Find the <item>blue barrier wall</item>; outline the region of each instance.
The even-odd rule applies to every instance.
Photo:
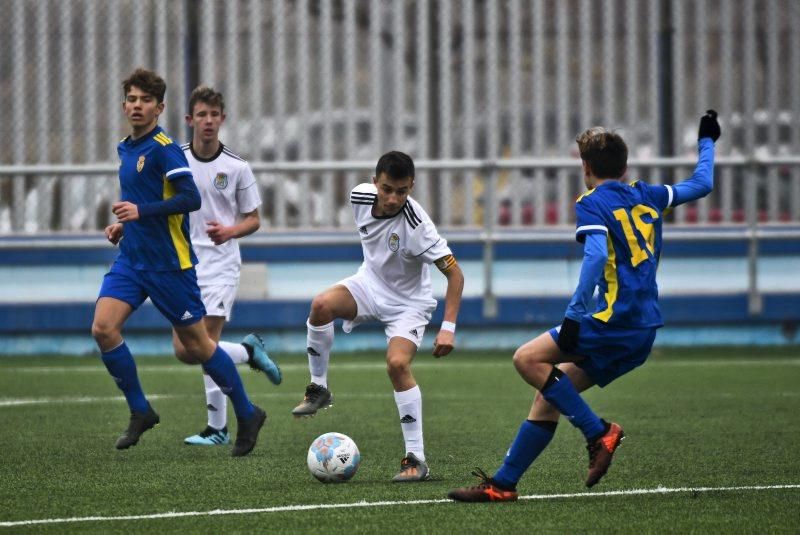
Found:
[[[666,241],[659,276],[662,312],[668,326],[683,334],[671,337],[678,344],[741,342],[766,339],[784,343],[795,343],[796,326],[800,318],[800,240],[767,240],[759,243],[758,283],[763,299],[762,313],[753,316],[748,311],[747,284],[747,240],[725,240],[710,241],[678,240]],[[53,249],[14,248],[12,240],[0,240],[6,248],[0,250],[0,354],[43,351],[56,346],[50,338],[85,340],[79,352],[91,351],[92,343],[89,333],[96,294],[103,274],[116,255],[114,247],[64,247],[65,240]],[[452,247],[466,274],[465,297],[459,319],[459,335],[490,343],[493,337],[517,341],[503,333],[510,329],[527,336],[560,322],[579,270],[582,247],[571,241],[544,243],[501,243],[493,245],[495,262],[492,282],[497,298],[497,316],[487,318],[483,312],[483,247],[478,241],[453,243]],[[296,348],[294,338],[302,334],[311,298],[318,291],[355,271],[362,258],[359,244],[299,246],[249,245],[245,239],[241,244],[244,262],[268,264],[270,298],[256,301],[238,300],[226,332],[257,331],[274,335],[275,339],[292,339],[291,346],[278,349],[302,351],[302,340]],[[126,335],[162,340],[170,326],[148,302],[133,315],[126,326]],[[365,328],[352,340],[356,347],[384,345],[379,330]],[[443,296],[444,278],[433,274],[435,294]],[[441,320],[441,302],[432,322]],[[168,336],[165,347],[160,341],[149,345],[168,349]],[[743,330],[761,334],[742,338]],[[367,336],[372,342],[355,341]]]

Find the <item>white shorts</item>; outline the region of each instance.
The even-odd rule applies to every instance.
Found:
[[[227,322],[230,320],[232,307],[237,293],[238,284],[219,284],[215,285],[200,285],[201,298],[206,311],[206,316],[225,317]]]
[[[357,305],[357,316],[351,321],[345,320],[343,324],[343,330],[348,333],[359,324],[371,321],[378,321],[383,324],[387,342],[394,337],[401,337],[412,341],[419,349],[426,327],[431,319],[431,313],[408,305],[390,304],[384,303],[380,297],[368,284],[364,277],[360,273],[340,281],[336,284],[345,286],[353,297]]]

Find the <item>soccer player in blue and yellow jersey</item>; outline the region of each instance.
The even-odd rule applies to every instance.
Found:
[[[92,333],[102,353],[103,362],[125,396],[131,412],[129,426],[116,442],[117,449],[125,449],[136,444],[143,433],[159,423],[159,417],[147,400],[139,383],[135,363],[122,335],[122,327],[130,315],[147,297],[171,323],[185,350],[182,360],[191,364],[199,363],[231,399],[238,419],[238,432],[232,455],[241,457],[252,450],[266,418],[264,411],[250,402],[231,358],[209,338],[202,320],[206,312],[201,300],[194,266],[197,260],[191,246],[188,213],[200,209],[201,199],[183,151],[158,125],[158,118],[164,109],[165,82],[155,72],[139,69],[123,82],[124,97],[123,110],[133,132],[118,145],[121,200],[111,206],[118,221],[105,229],[107,238],[121,249],[109,272],[105,275],[96,305]]]
[[[551,441],[561,414],[582,432],[587,441],[589,468],[586,484],[590,488],[604,476],[624,435],[621,425],[600,419],[578,394],[595,385],[602,387],[645,362],[650,352],[658,328],[663,325],[657,301],[656,275],[661,249],[663,215],[666,209],[703,197],[712,191],[713,183],[714,143],[721,134],[716,112],[710,110],[701,118],[698,137],[699,157],[693,176],[677,185],[647,185],[639,181],[627,185],[622,179],[627,169],[627,147],[619,135],[597,127],[588,130],[577,137],[587,192],[576,201],[576,239],[584,244],[584,254],[579,283],[566,312],[562,325],[543,334],[518,348],[512,360],[522,378],[538,391],[527,420],[523,422],[499,470],[491,478],[479,469],[474,474],[482,480],[480,485],[452,490],[447,494],[451,499],[467,502],[512,501],[518,498],[516,485],[526,470]],[[599,296],[596,311],[587,313],[587,305],[597,287]]]

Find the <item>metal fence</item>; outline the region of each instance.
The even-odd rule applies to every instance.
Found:
[[[200,82],[224,91],[229,112],[222,141],[254,163],[265,200],[264,215],[268,228],[304,229],[350,225],[345,203],[349,187],[369,177],[370,164],[344,169],[337,161],[373,162],[386,150],[400,148],[421,161],[471,161],[477,165],[422,171],[415,192],[441,226],[468,227],[483,225],[488,175],[483,161],[534,158],[534,164],[503,167],[494,180],[498,225],[534,228],[570,224],[572,200],[581,188],[576,165],[569,160],[575,133],[596,123],[619,130],[631,146],[632,176],[668,183],[690,171],[698,116],[709,106],[720,110],[724,129],[718,152],[732,164],[720,167],[716,195],[674,215],[677,223],[736,223],[744,220],[748,201],[767,223],[800,222],[800,2],[793,0],[320,0],[4,0],[0,31],[10,38],[0,52],[0,131],[6,143],[0,145],[0,234],[94,230],[109,220],[108,204],[115,196],[115,145],[126,132],[120,108],[122,79],[138,65],[162,72],[169,86],[163,125],[177,140],[188,136],[182,121],[188,92]],[[320,166],[294,172],[283,163],[319,161]]]

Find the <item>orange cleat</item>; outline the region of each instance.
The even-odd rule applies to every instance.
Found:
[[[482,480],[480,484],[476,486],[453,489],[447,493],[447,497],[453,500],[463,502],[495,502],[516,501],[519,493],[515,490],[502,489],[489,477],[479,468],[471,473]]]
[[[591,487],[598,483],[606,473],[610,465],[614,453],[625,436],[623,430],[619,424],[611,422],[604,435],[587,445],[587,449],[589,454],[589,470],[586,482],[586,487]]]

